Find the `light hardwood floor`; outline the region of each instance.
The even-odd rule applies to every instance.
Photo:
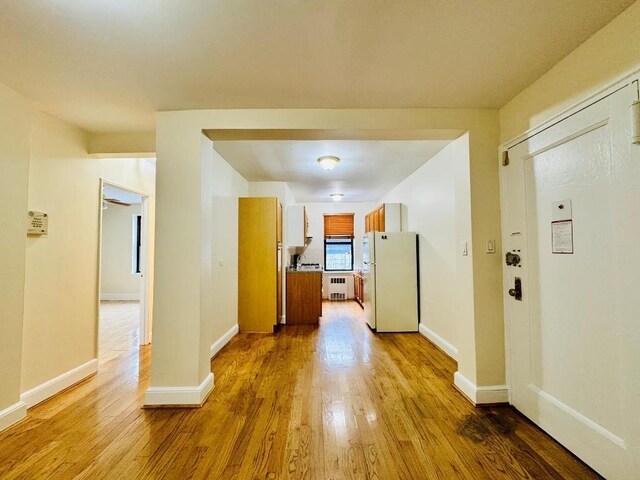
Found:
[[[97,376],[29,411],[28,419],[0,434],[0,478],[109,479],[442,479],[562,478],[579,479],[599,478],[595,473],[510,407],[475,409],[451,386],[455,363],[418,334],[372,334],[361,319],[361,308],[355,303],[325,303],[321,326],[287,326],[276,335],[240,334],[211,362],[216,377],[214,390],[202,409],[141,409],[142,399],[149,380],[150,347],[136,348],[103,364]]]
[[[140,303],[131,301],[101,301],[100,306],[99,339],[99,362],[103,363],[133,349],[137,349],[139,345],[140,317]]]

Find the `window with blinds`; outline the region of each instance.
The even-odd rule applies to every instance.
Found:
[[[354,214],[324,214],[324,269],[327,271],[353,271],[353,260]]]
[[[348,213],[346,214],[324,214],[324,234],[325,238],[342,238],[349,237],[353,238],[354,234],[354,213]]]

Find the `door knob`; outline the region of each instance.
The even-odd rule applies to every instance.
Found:
[[[511,290],[510,288],[508,292],[510,296],[514,297],[516,296],[516,292],[515,288],[512,288]]]

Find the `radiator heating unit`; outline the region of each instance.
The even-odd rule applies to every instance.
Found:
[[[348,289],[347,278],[344,276],[338,276],[334,277],[329,277],[329,300],[347,300]]]

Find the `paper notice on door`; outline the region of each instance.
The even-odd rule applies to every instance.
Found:
[[[552,254],[573,254],[573,229],[572,220],[566,220],[564,221],[556,221],[551,223],[552,237]]]

